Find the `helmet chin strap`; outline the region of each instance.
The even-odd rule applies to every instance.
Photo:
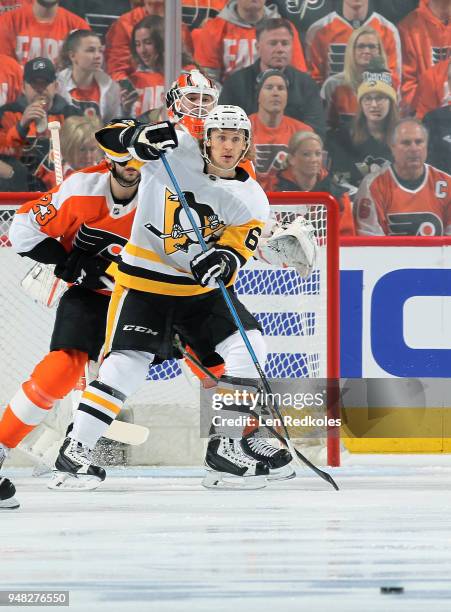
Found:
[[[111,160],[109,160],[110,167],[110,171],[115,180],[117,181],[119,185],[125,188],[132,187],[138,184],[141,178],[141,177],[140,173],[132,183],[128,182],[123,179],[117,174],[115,161]]]

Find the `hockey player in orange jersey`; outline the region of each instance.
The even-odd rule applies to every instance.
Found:
[[[23,65],[29,60],[40,56],[48,58],[55,62],[58,57],[59,52],[65,38],[74,29],[90,29],[86,21],[74,14],[58,6],[58,0],[33,0],[31,5],[27,4],[18,9],[6,13],[0,16],[0,53],[4,53],[14,58]]]
[[[387,164],[378,171],[367,176],[363,181],[356,196],[356,212],[357,232],[361,235],[430,236],[451,235],[451,176],[425,163],[427,155],[427,131],[418,119],[407,118],[400,121],[394,130],[391,146],[394,160],[392,164]]]
[[[0,420],[0,469],[9,449],[14,448],[44,419],[54,404],[72,390],[83,373],[88,359],[97,359],[104,341],[106,317],[113,281],[106,273],[107,268],[118,256],[129,236],[136,208],[140,171],[128,164],[132,157],[124,153],[111,154],[99,165],[74,173],[59,186],[35,200],[24,204],[14,218],[9,235],[13,248],[21,255],[46,264],[56,264],[55,274],[72,285],[63,295],[58,306],[49,352],[36,367],[11,400]],[[5,478],[0,483],[0,507],[17,507],[14,486]],[[127,120],[125,127],[137,124],[132,120]]]

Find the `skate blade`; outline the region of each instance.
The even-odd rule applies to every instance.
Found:
[[[225,473],[214,471],[208,471],[201,484],[206,488],[211,489],[244,490],[251,490],[266,488],[266,476],[233,476]]]
[[[7,509],[16,509],[20,507],[20,505],[17,499],[13,496],[5,500],[0,500],[0,509],[2,510]]]
[[[280,481],[292,479],[296,477],[296,471],[292,468],[291,463],[279,468],[271,469],[269,475],[266,477],[268,481]]]
[[[102,480],[94,476],[81,474],[79,475],[74,475],[70,473],[54,471],[51,479],[47,486],[48,489],[55,490],[77,491],[84,490],[94,490],[101,484]]]

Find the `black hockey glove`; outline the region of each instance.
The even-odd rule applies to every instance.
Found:
[[[230,281],[238,266],[238,262],[234,255],[224,250],[213,247],[204,252],[199,254],[191,260],[190,265],[192,273],[197,283],[204,287],[217,287],[217,280],[221,280],[226,284]]]
[[[167,121],[155,124],[137,127],[133,132],[126,130],[123,134],[123,144],[134,157],[142,161],[158,160],[160,156],[160,152],[178,147],[178,138],[173,124]]]
[[[89,289],[104,289],[108,288],[108,277],[105,277],[105,272],[111,262],[98,255],[93,255],[85,251],[78,249],[73,249],[66,260],[64,264],[58,264],[55,268],[54,275],[68,283],[73,283]]]

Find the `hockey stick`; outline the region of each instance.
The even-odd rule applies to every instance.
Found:
[[[269,396],[274,397],[269,383],[250,342],[233,303],[222,280],[216,280],[219,288],[247,349],[262,382],[265,391]],[[166,157],[165,151],[160,151],[160,157],[165,168],[178,195],[179,201],[183,208],[195,233],[203,252],[207,251],[208,247],[198,227],[183,193]],[[333,479],[328,473],[321,470],[307,459],[302,453],[296,451],[291,441],[290,436],[276,402],[272,401],[272,407],[280,421],[285,435],[286,443],[293,456],[296,455],[297,459],[301,461],[321,478],[328,482],[334,488],[338,491],[338,487]]]

